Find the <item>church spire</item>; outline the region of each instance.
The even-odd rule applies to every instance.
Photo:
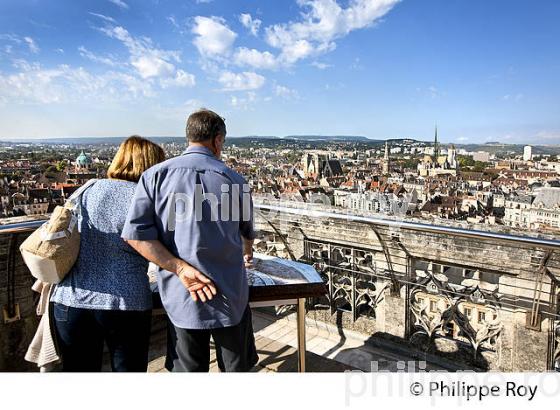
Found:
[[[384,175],[385,175],[389,174],[390,166],[389,148],[389,144],[388,141],[386,141],[385,146],[385,151],[383,163],[383,168],[382,170]]]
[[[438,163],[437,162],[440,155],[440,149],[438,139],[438,133],[437,124],[436,124],[435,128],[435,132],[434,151],[434,162]]]

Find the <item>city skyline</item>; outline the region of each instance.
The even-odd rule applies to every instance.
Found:
[[[226,139],[226,144],[233,143],[237,140],[261,140],[265,141],[272,140],[283,141],[294,140],[303,143],[306,141],[325,142],[342,142],[346,143],[359,142],[379,144],[383,146],[386,142],[390,145],[403,141],[411,141],[426,146],[430,146],[434,144],[433,137],[417,138],[409,137],[380,139],[363,136],[339,135],[305,135],[228,135]],[[58,144],[62,143],[75,144],[94,144],[101,143],[104,139],[108,142],[118,140],[125,140],[129,135],[110,135],[105,136],[81,136],[77,137],[63,136],[35,137],[0,137],[0,143],[29,144]],[[444,138],[439,140],[439,144],[445,146],[455,146],[459,147],[473,146],[484,152],[484,146],[492,147],[497,146],[510,147],[538,147],[547,148],[554,151],[560,147],[560,143],[509,143],[497,141],[478,142],[455,142]],[[143,136],[154,141],[172,139],[187,143],[186,136],[158,135]]]
[[[560,4],[548,0],[532,6],[523,1],[465,2],[393,0],[298,0],[283,3],[251,0],[240,5],[220,0],[193,0],[180,4],[163,0],[143,2],[116,0],[69,2],[44,5],[32,0],[6,1],[0,7],[0,138],[111,136],[132,134],[181,136],[187,113],[204,105],[225,115],[230,136],[259,135],[359,135],[374,139],[411,138],[430,141],[437,120],[445,142],[466,143],[498,142],[539,145],[560,144],[559,55],[555,42],[560,32],[555,22],[560,13]]]

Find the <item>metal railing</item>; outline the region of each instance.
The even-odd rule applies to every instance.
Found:
[[[393,219],[359,215],[348,213],[336,212],[334,209],[329,212],[320,209],[291,207],[266,204],[255,202],[255,209],[259,211],[278,212],[296,215],[318,218],[329,218],[337,220],[359,222],[379,226],[383,226],[404,229],[408,229],[421,232],[443,234],[481,240],[489,242],[496,241],[521,244],[528,246],[536,246],[541,247],[555,251],[560,251],[560,240],[537,238],[533,237],[484,231],[471,229],[459,228]],[[46,220],[37,220],[4,225],[0,225],[0,234],[5,234],[14,231],[31,231],[37,228],[43,224]]]
[[[300,204],[300,207],[296,206],[297,202],[287,206],[286,202],[280,205],[260,203],[255,202],[255,209],[260,211],[285,213],[287,214],[305,216],[316,218],[328,218],[341,221],[359,222],[372,225],[404,229],[428,233],[444,234],[486,241],[498,241],[502,242],[523,244],[529,246],[537,246],[558,251],[560,250],[560,240],[548,239],[487,231],[461,228],[416,222],[410,222],[405,219],[401,219],[385,217],[365,216],[349,212],[346,209],[332,208],[328,211],[324,210],[325,207],[318,207],[307,204]]]
[[[4,234],[8,234],[14,232],[31,232],[41,226],[46,220],[33,220],[35,221],[30,221],[10,224],[0,225],[0,235]]]
[[[330,291],[322,300],[311,301],[310,308],[329,308],[331,313],[346,312],[354,322],[362,318],[375,320],[386,294],[402,298],[406,316],[403,320],[406,339],[413,340],[422,335],[433,341],[438,336],[470,345],[475,357],[482,351],[497,351],[498,339],[505,326],[512,325],[503,320],[504,313],[522,315],[526,329],[549,332],[549,345],[543,348],[550,368],[557,368],[560,361],[560,316],[558,299],[560,280],[560,241],[552,237],[540,236],[532,232],[527,236],[515,233],[428,224],[418,221],[381,216],[350,213],[345,209],[303,203],[261,202],[257,200],[254,205],[258,230],[269,233],[263,237],[271,253],[311,263],[320,271]]]

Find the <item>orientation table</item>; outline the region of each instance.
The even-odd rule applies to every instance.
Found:
[[[249,297],[250,307],[297,305],[297,336],[298,372],[305,372],[306,340],[305,309],[305,299],[311,297],[320,297],[328,292],[322,279],[315,269],[309,265],[280,258],[256,253],[252,267],[247,269],[250,293]]]
[[[324,296],[328,291],[322,279],[315,269],[309,265],[263,254],[255,253],[252,266],[246,269],[249,283],[249,302],[251,307],[296,305],[298,372],[305,372],[306,343],[305,304],[306,298]],[[152,275],[151,285],[154,297],[154,309],[158,310],[160,314],[164,314],[157,286]]]

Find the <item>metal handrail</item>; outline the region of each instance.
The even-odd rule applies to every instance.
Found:
[[[557,251],[560,250],[560,240],[527,237],[523,236],[451,227],[399,220],[379,218],[373,217],[339,213],[305,208],[294,208],[282,206],[271,205],[255,202],[254,207],[256,209],[277,212],[281,212],[300,216],[319,217],[384,226],[396,228],[403,228],[421,232],[443,234],[448,234],[473,239],[478,239],[486,241],[498,241],[504,243],[511,243],[522,244],[528,246],[536,246]],[[16,231],[30,231],[35,229],[43,224],[46,220],[38,220],[0,226],[0,234],[9,233]]]
[[[421,232],[443,234],[447,234],[472,239],[479,239],[485,241],[522,244],[528,246],[535,246],[558,251],[560,248],[560,240],[545,239],[520,236],[508,234],[442,226],[403,220],[387,219],[373,217],[348,214],[344,214],[306,208],[295,208],[257,203],[255,203],[253,208],[265,211],[269,211],[316,218],[328,218],[353,222],[357,222],[395,228],[402,228]]]
[[[21,232],[32,231],[36,229],[46,222],[46,220],[34,220],[36,221],[31,221],[16,223],[12,224],[0,225],[0,234],[7,234],[15,232]]]

